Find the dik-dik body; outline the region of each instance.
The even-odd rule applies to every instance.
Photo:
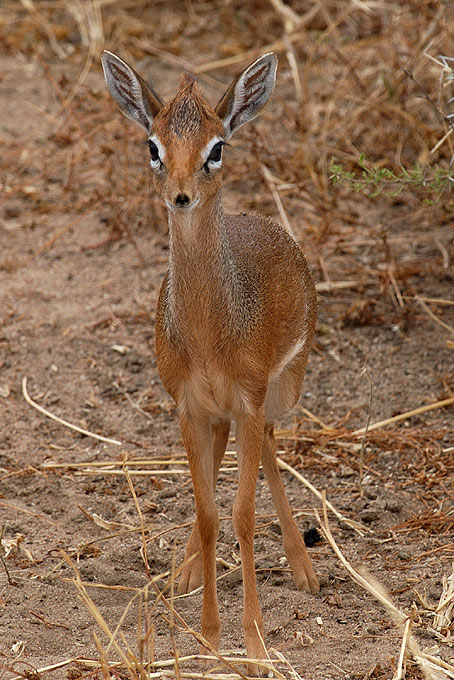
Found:
[[[196,520],[189,540],[178,592],[189,592],[203,583],[202,635],[217,649],[221,630],[217,600],[215,551],[219,525],[214,490],[232,419],[236,420],[236,445],[239,469],[238,490],[233,509],[233,523],[240,547],[243,578],[244,609],[243,622],[248,657],[265,658],[263,623],[257,595],[254,565],[255,491],[260,462],[263,466],[281,524],[284,547],[297,588],[317,593],[319,586],[301,536],[293,518],[277,466],[273,422],[298,401],[314,333],[316,310],[315,288],[304,257],[298,245],[282,227],[259,215],[223,215],[221,197],[223,145],[242,124],[254,118],[272,94],[278,61],[273,53],[262,56],[236,78],[214,109],[203,99],[194,76],[184,72],[177,95],[166,104],[125,61],[106,51],[102,58],[106,81],[112,97],[124,114],[141,125],[147,133],[155,186],[168,207],[170,248],[169,269],[161,287],[156,320],[156,356],[162,382],[177,404],[182,436],[187,452],[194,489]],[[251,665],[249,671],[259,675],[259,666]]]

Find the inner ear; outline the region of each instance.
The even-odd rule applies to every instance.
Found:
[[[101,59],[107,86],[112,97],[122,112],[129,118],[138,123],[149,133],[154,119],[163,106],[163,102],[155,92],[134,69],[113,53],[104,50]]]
[[[277,66],[277,56],[273,53],[268,53],[259,58],[238,75],[214,109],[224,125],[224,138],[227,139],[242,125],[255,117],[267,102],[274,88]]]

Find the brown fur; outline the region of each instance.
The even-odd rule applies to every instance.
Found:
[[[264,55],[235,80],[215,111],[203,100],[194,77],[184,74],[175,99],[153,112],[151,132],[165,154],[153,173],[156,187],[169,208],[170,263],[161,288],[156,319],[156,356],[161,379],[178,406],[181,430],[191,470],[197,517],[187,548],[178,592],[188,592],[199,585],[203,574],[202,634],[215,649],[221,636],[216,587],[216,540],[219,526],[213,491],[227,442],[231,418],[236,419],[236,442],[239,470],[238,491],[233,510],[233,523],[240,545],[244,592],[243,624],[248,657],[265,658],[262,617],[257,595],[253,550],[255,490],[260,461],[266,474],[282,528],[284,548],[298,588],[317,593],[319,587],[303,541],[291,513],[277,465],[273,421],[298,401],[314,333],[317,303],[314,285],[302,252],[291,236],[280,226],[262,216],[245,214],[224,216],[221,201],[222,171],[204,166],[211,142],[222,137],[224,128],[229,136],[260,109],[272,91],[276,64],[274,55]],[[150,95],[145,92],[122,98],[114,85],[111,90],[123,111],[148,128]],[[120,64],[126,75],[129,67],[108,52],[105,57],[108,77],[110,61]],[[130,99],[140,110],[141,118],[131,114]],[[187,208],[178,208],[182,193],[187,199]],[[260,674],[259,666],[250,663],[249,673]]]
[[[202,122],[218,122],[217,116],[204,99],[201,94],[195,77],[188,73],[184,73],[181,78],[180,89],[173,99],[160,111],[159,118],[155,122],[155,130],[165,127],[166,134],[171,134],[180,139],[189,139],[194,136],[200,134],[202,127]]]
[[[314,285],[304,258],[298,246],[282,227],[264,218],[254,215],[223,216],[218,194],[193,211],[190,228],[183,216],[170,216],[171,267],[161,289],[157,312],[156,347],[158,367],[164,385],[178,404],[182,434],[191,467],[196,501],[197,520],[187,547],[186,560],[191,560],[183,570],[178,592],[187,592],[199,585],[204,573],[204,603],[202,611],[202,633],[216,648],[219,642],[220,626],[216,596],[215,569],[215,540],[218,530],[218,520],[213,498],[202,479],[216,478],[231,417],[237,421],[237,449],[240,465],[240,486],[233,512],[235,530],[241,546],[244,589],[244,628],[248,655],[259,658],[265,655],[256,626],[263,637],[263,625],[257,597],[251,537],[254,530],[254,491],[261,458],[281,523],[285,550],[298,588],[317,592],[318,583],[309,561],[304,543],[293,519],[277,466],[272,421],[295,404],[299,397],[315,327],[316,301]],[[281,365],[289,351],[302,336],[306,339],[300,350],[275,377],[272,369]],[[255,665],[248,672],[260,673]]]

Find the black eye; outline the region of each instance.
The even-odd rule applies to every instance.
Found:
[[[155,143],[151,140],[147,140],[148,148],[149,146],[150,155],[152,160],[155,161],[159,160],[159,152],[158,148]]]
[[[213,146],[207,159],[207,162],[212,161],[217,162],[221,160],[222,156],[222,148],[224,144],[224,142],[223,141],[219,141]]]

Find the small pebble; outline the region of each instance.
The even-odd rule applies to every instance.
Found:
[[[162,499],[171,498],[177,495],[177,493],[175,489],[171,487],[164,489],[159,492],[159,498]]]

